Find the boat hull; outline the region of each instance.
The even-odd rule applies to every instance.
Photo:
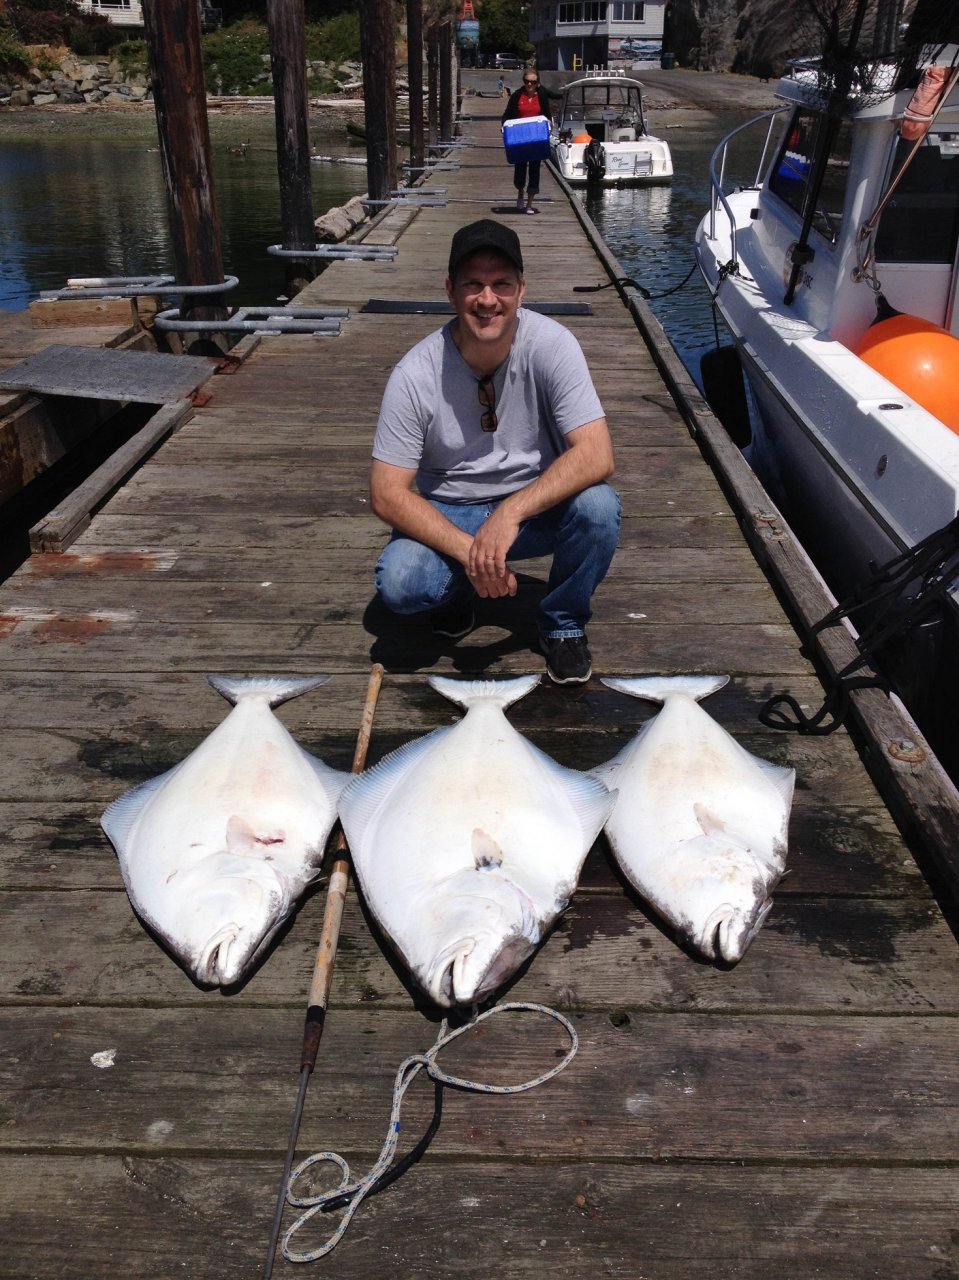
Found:
[[[551,158],[560,175],[571,185],[584,187],[590,185],[609,187],[645,186],[671,183],[673,179],[673,167],[668,145],[660,139],[644,136],[631,143],[602,143],[605,172],[600,179],[589,174],[586,159],[587,144],[552,142]]]
[[[845,347],[783,305],[782,292],[768,278],[758,257],[751,256],[749,208],[755,205],[755,191],[739,197],[743,217],[737,228],[740,273],[723,272],[730,258],[729,238],[709,234],[709,217],[697,230],[697,260],[739,356],[748,391],[751,436],[743,452],[838,599],[844,599],[872,578],[877,569],[951,523],[959,507],[959,437]],[[954,588],[877,652],[877,658],[950,772],[959,774],[959,608]],[[860,632],[880,617],[882,604],[859,609],[853,620]],[[920,582],[909,586],[895,606],[897,615],[909,610]]]

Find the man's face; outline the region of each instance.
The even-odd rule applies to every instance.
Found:
[[[446,281],[447,295],[469,339],[485,344],[494,345],[504,339],[511,341],[515,326],[517,312],[525,293],[525,282],[515,266],[505,257],[493,251],[479,250],[458,266],[455,277]]]

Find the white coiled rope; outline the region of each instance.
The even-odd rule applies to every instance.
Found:
[[[367,1174],[354,1181],[347,1163],[338,1153],[327,1151],[311,1155],[292,1170],[287,1189],[286,1201],[294,1207],[307,1209],[296,1220],[283,1237],[282,1254],[289,1262],[312,1262],[324,1257],[339,1243],[362,1202],[394,1160],[400,1129],[400,1113],[404,1094],[423,1068],[434,1081],[457,1088],[490,1094],[513,1094],[542,1085],[567,1067],[578,1050],[578,1036],[570,1021],[562,1014],[546,1006],[523,1002],[514,1002],[495,1006],[453,1031],[449,1031],[446,1019],[442,1022],[436,1042],[426,1053],[412,1055],[402,1062],[396,1073],[388,1132],[379,1156]],[[558,1021],[570,1036],[570,1047],[563,1059],[549,1070],[533,1079],[513,1085],[494,1085],[453,1076],[441,1071],[436,1062],[437,1055],[455,1039],[492,1016],[511,1011],[521,1011],[538,1013]],[[296,1252],[290,1246],[295,1234],[329,1202],[342,1198],[345,1193],[352,1196],[335,1231],[321,1247],[305,1252]],[[293,1190],[295,1182],[312,1166],[324,1162],[334,1163],[340,1170],[343,1178],[335,1189],[313,1196],[296,1196]]]

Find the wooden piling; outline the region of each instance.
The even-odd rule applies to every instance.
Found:
[[[410,137],[410,165],[414,175],[424,164],[425,146],[423,108],[423,21],[422,0],[406,0],[408,57],[408,78]]]
[[[452,138],[453,129],[455,84],[453,74],[453,66],[455,55],[454,24],[448,19],[439,27],[439,131],[441,140]]]
[[[397,187],[396,137],[395,36],[395,20],[392,0],[362,0],[360,7],[360,29],[362,53],[369,195],[374,200],[387,199],[391,190]]]
[[[199,9],[194,0],[167,0],[142,6],[163,173],[166,188],[177,283],[185,285],[210,285],[224,280],[220,228],[213,177],[200,33]],[[180,314],[183,319],[218,320],[227,316],[223,294],[183,295]]]
[[[267,0],[267,13],[274,92],[278,174],[283,249],[314,249],[316,244],[312,196],[305,47],[305,17],[301,0]],[[316,270],[309,259],[285,259],[286,289],[292,297],[314,278]]]
[[[438,24],[431,19],[427,27],[426,47],[427,51],[427,140],[430,147],[435,147],[439,136],[439,63],[440,53]]]

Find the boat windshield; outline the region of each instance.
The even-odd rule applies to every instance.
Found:
[[[821,129],[826,125],[826,117],[817,111],[802,107],[796,110],[785,132],[783,143],[770,171],[768,181],[769,190],[786,202],[801,218],[805,218],[813,193],[813,159],[816,154]],[[851,124],[844,118],[832,139],[811,225],[832,244],[836,243],[840,232],[848,177],[851,141]]]
[[[604,82],[600,81],[570,86],[565,95],[562,112],[562,123],[593,122],[627,119],[641,127],[643,123],[641,95],[638,86],[621,82]]]

